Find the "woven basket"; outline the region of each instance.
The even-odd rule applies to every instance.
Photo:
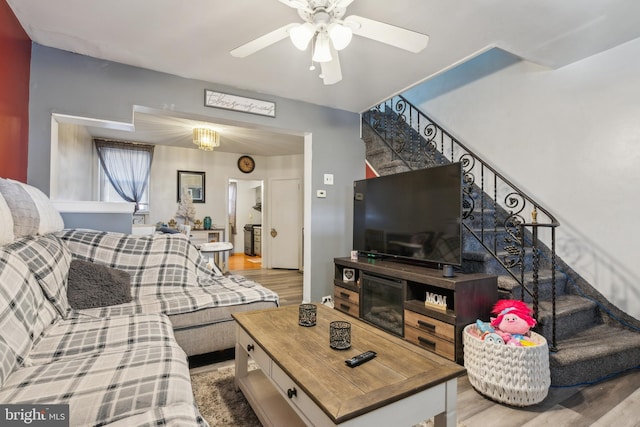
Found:
[[[498,402],[520,407],[532,405],[539,403],[547,396],[550,383],[549,357],[547,341],[544,337],[532,331],[529,339],[539,345],[528,347],[519,347],[483,341],[479,337],[474,323],[465,327],[463,333],[464,355],[464,363],[471,385],[480,393]]]

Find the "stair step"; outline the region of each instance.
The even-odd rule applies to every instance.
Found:
[[[485,250],[465,250],[462,255],[463,265],[463,270],[468,273],[482,273],[500,275],[508,275],[505,269],[500,263],[500,262]],[[524,264],[525,262],[525,268],[530,269],[532,265],[532,253],[530,248],[525,250]],[[506,257],[510,257],[506,251],[499,251],[497,255],[500,259],[504,260]],[[547,268],[545,259],[541,258],[539,268],[541,270]]]
[[[552,280],[552,270],[543,269],[538,271],[538,291],[539,301],[550,301],[553,295]],[[498,287],[500,292],[511,294],[513,299],[521,299],[522,290],[519,283],[509,275],[503,275],[498,277]],[[555,291],[556,296],[564,295],[566,288],[567,278],[566,274],[556,271],[555,275],[556,283],[556,287]],[[524,284],[532,293],[534,281],[532,272],[526,272],[524,276]],[[525,302],[531,303],[532,299],[530,295],[525,292]]]
[[[376,169],[381,176],[384,176],[407,171],[408,169],[401,160],[395,160],[381,165],[375,165]]]
[[[368,160],[372,157],[391,157],[391,154],[389,154],[389,150],[384,147],[383,147],[376,145],[370,145],[372,146],[367,146],[366,154]]]
[[[495,243],[497,243],[497,247],[500,248],[504,247],[506,239],[510,237],[510,235],[504,228],[495,230],[493,227],[488,227],[483,230],[479,228],[471,230],[476,234],[472,235],[470,231],[466,229],[463,230],[464,241],[463,241],[465,250],[474,251],[482,250],[482,246],[479,239],[488,247],[493,248]]]
[[[556,341],[562,340],[575,336],[575,334],[601,323],[597,304],[593,301],[577,295],[559,295],[556,300]],[[539,306],[538,325],[535,330],[545,337],[551,345],[552,341],[552,301],[540,301]]]
[[[635,367],[640,366],[640,333],[612,325],[602,324],[590,328],[558,342],[558,351],[550,353],[551,385],[556,386],[570,386],[594,382]]]

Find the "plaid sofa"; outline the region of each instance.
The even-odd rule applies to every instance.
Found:
[[[0,365],[0,403],[5,404],[36,405],[68,404],[70,425],[208,425],[200,416],[193,399],[186,355],[175,340],[171,323],[165,314],[116,314],[99,317],[80,316],[69,307],[64,290],[71,254],[62,239],[50,234],[43,236],[30,236],[16,239],[13,243],[0,247]]]
[[[73,426],[206,426],[194,402],[186,356],[234,347],[235,343],[235,326],[231,313],[238,311],[277,307],[278,295],[241,276],[216,276],[187,237],[181,234],[169,235],[137,236],[86,230],[64,230],[62,218],[42,192],[34,187],[12,180],[0,178],[0,405],[15,404],[22,406],[64,404],[69,407],[69,424]],[[131,279],[131,303],[81,310],[72,309],[67,295],[69,271],[75,259],[126,271]]]

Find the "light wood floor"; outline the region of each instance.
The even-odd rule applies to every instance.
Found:
[[[245,255],[242,253],[234,253],[229,256],[228,265],[228,269],[231,271],[262,269],[262,260],[260,256],[256,256],[252,257]]]
[[[248,270],[230,270],[231,273],[242,275],[261,284],[267,288],[275,292],[279,295],[280,306],[301,304],[303,295],[303,276],[302,272],[295,270],[265,269],[250,269]]]
[[[561,388],[552,387],[546,399],[538,405],[524,408],[514,408],[495,403],[476,392],[470,384],[466,374],[458,379],[457,405],[459,426],[470,427],[530,427],[545,426],[562,427],[566,426],[577,427],[595,426],[640,427],[640,369],[636,369],[593,385]],[[255,280],[278,293],[281,297],[281,305],[298,304],[302,301],[302,273],[290,270],[249,269],[232,271]],[[232,360],[219,363],[233,364]]]

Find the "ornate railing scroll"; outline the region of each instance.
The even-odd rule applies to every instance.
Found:
[[[401,96],[397,95],[362,114],[363,124],[371,127],[391,150],[394,160],[399,160],[410,170],[419,169],[452,162],[461,162],[463,169],[463,226],[475,239],[522,288],[521,298],[525,299],[525,293],[532,297],[536,319],[538,316],[538,296],[539,274],[541,268],[552,269],[552,327],[553,339],[552,348],[555,348],[555,228],[560,225],[550,212],[519,189],[494,168],[470,150],[462,143]],[[553,230],[541,239],[538,232],[540,228]],[[541,265],[542,260],[551,259],[551,265]],[[550,256],[540,257],[541,250],[547,252]],[[531,288],[526,286],[530,275]]]

